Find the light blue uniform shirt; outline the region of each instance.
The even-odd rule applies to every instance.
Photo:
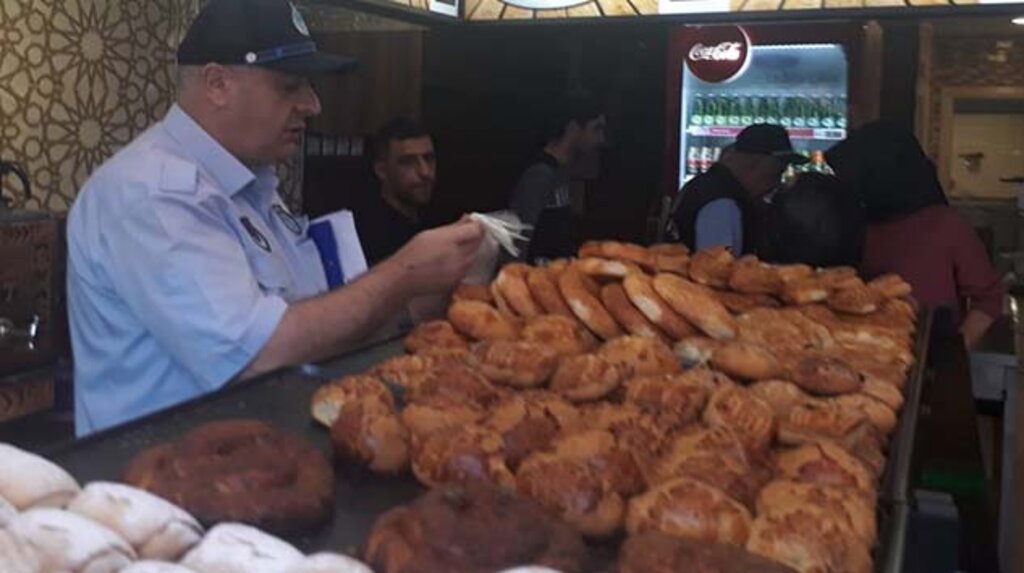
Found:
[[[700,250],[717,246],[729,246],[733,253],[743,253],[743,232],[742,217],[739,207],[733,199],[723,198],[709,202],[698,212],[695,225],[695,249]]]
[[[68,218],[68,303],[75,364],[76,433],[81,436],[131,420],[221,388],[247,366],[269,340],[290,303],[327,291],[325,275],[314,243],[307,238],[307,220],[289,214],[276,190],[278,181],[272,166],[250,170],[219,144],[180,108],[174,105],[162,121],[149,129],[96,171],[82,189]]]

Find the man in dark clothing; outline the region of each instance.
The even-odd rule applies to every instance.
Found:
[[[370,193],[354,201],[353,210],[357,230],[367,262],[371,266],[389,257],[424,228],[421,211],[429,204],[433,193],[436,170],[436,160],[432,138],[418,123],[406,118],[399,118],[389,122],[378,131],[373,142],[373,170],[380,184],[379,193]]]
[[[757,253],[763,239],[764,211],[763,198],[780,184],[782,174],[788,165],[806,163],[807,158],[794,152],[787,133],[783,127],[767,124],[755,124],[744,129],[737,137],[735,143],[724,150],[719,160],[706,172],[698,176],[684,186],[676,198],[666,233],[666,239],[680,241],[695,250],[724,245],[730,247],[734,253]]]
[[[606,120],[602,106],[589,97],[574,97],[565,101],[556,118],[549,123],[542,152],[520,177],[511,195],[509,208],[525,223],[534,227],[530,244],[525,250],[527,260],[547,259],[571,256],[577,251],[573,229],[573,215],[570,204],[568,167],[578,158],[589,153],[596,153],[605,143]]]

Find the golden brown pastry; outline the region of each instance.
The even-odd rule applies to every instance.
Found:
[[[515,469],[523,459],[532,453],[546,448],[555,437],[567,429],[574,428],[578,423],[578,414],[572,405],[553,395],[541,396],[525,393],[508,396],[496,405],[481,425],[501,435],[504,444],[505,458],[509,467]]]
[[[780,476],[796,481],[821,485],[856,488],[865,492],[874,492],[874,479],[871,472],[863,463],[847,452],[839,445],[827,442],[819,442],[780,452],[775,459]]]
[[[605,397],[617,389],[624,379],[623,373],[620,367],[597,355],[591,354],[570,357],[562,360],[550,383],[550,389],[571,402],[584,402],[596,400]]]
[[[517,341],[496,341],[481,344],[472,351],[476,367],[492,382],[517,388],[531,388],[544,385],[550,378],[559,364],[559,355],[553,348],[536,343]]]
[[[774,411],[777,419],[781,419],[796,405],[812,400],[813,399],[796,385],[790,382],[782,380],[766,380],[754,383],[748,387],[751,394],[768,404]]]
[[[883,295],[877,291],[866,286],[856,287],[834,291],[828,298],[828,305],[834,311],[848,314],[861,315],[871,314],[877,311],[883,299]]]
[[[864,394],[882,402],[895,412],[899,412],[905,402],[902,394],[898,388],[893,385],[878,379],[869,378],[865,380],[862,390]]]
[[[449,428],[475,424],[483,419],[486,414],[486,410],[474,401],[449,395],[440,394],[429,396],[407,404],[400,413],[400,418],[408,430],[412,441],[419,440],[435,432]]]
[[[393,397],[384,384],[377,378],[373,376],[356,375],[343,378],[323,385],[315,392],[311,401],[311,415],[319,423],[329,428],[334,424],[346,404],[369,397],[373,397],[394,407]]]
[[[434,396],[446,396],[458,400],[468,401],[487,408],[500,397],[501,391],[489,382],[483,374],[465,365],[460,364],[454,365],[443,364],[417,374],[415,385],[407,389],[406,399],[411,402],[421,401]]]
[[[652,279],[646,275],[634,274],[625,278],[622,284],[629,300],[643,315],[662,330],[672,339],[677,340],[697,334],[697,329],[668,305],[654,290]]]
[[[737,323],[738,339],[742,342],[759,345],[774,350],[786,349],[791,350],[800,350],[817,347],[818,342],[812,334],[792,320],[792,315],[786,314],[783,310],[762,308],[750,312],[737,317]]]
[[[775,423],[774,412],[769,405],[757,398],[745,388],[740,386],[724,386],[715,391],[711,396],[703,416],[704,422],[711,426],[723,426],[734,432],[749,453],[762,454],[767,452],[775,436]]]
[[[731,289],[743,293],[771,295],[779,293],[783,285],[783,281],[776,268],[760,261],[754,255],[747,255],[738,259],[733,265],[728,284]]]
[[[551,516],[534,502],[504,490],[479,484],[465,484],[434,489],[411,503],[389,511],[376,520],[365,545],[364,560],[378,573],[491,573],[526,563],[553,568],[566,573],[584,573],[586,548],[581,538],[567,525]]]
[[[855,489],[803,483],[786,480],[776,480],[766,485],[758,494],[757,505],[758,516],[781,516],[797,512],[803,509],[812,508],[814,513],[824,513],[838,521],[838,526],[857,536],[868,546],[873,546],[877,539],[877,529],[875,515],[875,499],[871,495]]]
[[[675,275],[662,273],[656,276],[652,282],[654,290],[668,303],[670,307],[712,338],[720,340],[730,340],[736,337],[736,322],[727,309],[706,289]]]
[[[376,473],[396,474],[408,470],[409,460],[410,436],[408,430],[399,417],[392,401],[383,401],[374,395],[346,403],[331,428],[331,442],[336,456],[340,459],[351,461],[367,468]]]
[[[515,478],[507,465],[502,435],[478,425],[464,425],[444,429],[429,434],[423,439],[413,444],[412,461],[412,470],[418,480],[429,487],[436,487],[443,484],[482,481],[505,487],[513,487]]]
[[[735,258],[728,247],[722,246],[700,250],[691,257],[689,271],[690,279],[697,283],[714,288],[727,288],[732,272]]]
[[[609,340],[621,335],[622,331],[618,324],[599,301],[599,287],[589,282],[579,270],[574,267],[570,266],[558,276],[558,282],[559,288],[569,307],[580,321],[601,338],[605,340]]]
[[[887,298],[895,299],[907,297],[912,294],[912,286],[897,274],[884,274],[868,282],[868,286],[882,295]]]
[[[789,566],[801,573],[869,573],[872,569],[871,557],[866,545],[854,536],[846,535],[837,527],[831,527],[837,520],[827,518],[813,519],[809,509],[780,516],[761,516],[754,520],[750,537],[746,547],[749,551]]]
[[[622,279],[629,274],[633,272],[642,272],[639,268],[634,265],[620,261],[602,258],[591,257],[587,257],[576,260],[576,268],[581,272],[597,280],[606,281],[610,280],[617,281]]]
[[[654,264],[651,270],[655,272],[668,272],[689,277],[690,252],[684,245],[676,243],[665,243],[663,244],[658,244],[648,247],[648,251],[653,257]]]
[[[634,335],[647,337],[667,341],[667,336],[631,303],[622,285],[618,283],[611,283],[603,287],[601,293],[601,299],[605,307],[626,332]]]
[[[784,370],[781,365],[772,353],[762,346],[743,342],[728,342],[713,352],[711,359],[711,366],[732,377],[747,380],[763,380],[776,378],[783,374]]]
[[[613,241],[590,241],[583,244],[579,250],[578,255],[580,259],[594,257],[620,261],[650,269],[654,267],[654,260],[650,251],[646,248],[636,244]]]
[[[466,284],[464,283],[457,286],[452,295],[453,301],[472,301],[481,302],[490,305],[494,305],[494,300],[489,285],[473,284]]]
[[[844,408],[831,401],[814,400],[797,404],[780,420],[778,438],[781,443],[795,445],[825,441],[835,442],[848,450],[859,441],[868,430],[869,421],[861,410],[849,407]]]
[[[836,357],[817,353],[809,353],[797,358],[793,364],[789,365],[789,375],[793,382],[805,390],[812,393],[826,396],[846,394],[859,391],[863,385],[863,377],[845,361]]]
[[[864,393],[844,395],[830,399],[830,402],[840,409],[858,413],[866,418],[882,436],[887,436],[893,432],[897,424],[897,417],[895,412],[883,402]]]
[[[627,381],[626,388],[625,403],[633,406],[653,417],[659,425],[667,429],[680,429],[697,420],[708,401],[711,391],[707,386],[693,381],[693,377],[683,374],[668,374],[633,378]]]
[[[619,405],[605,402],[597,404],[585,409],[584,416],[588,428],[605,430],[613,435],[618,446],[630,454],[647,484],[653,483],[654,473],[670,434],[668,429],[654,418],[631,405]]]
[[[796,573],[793,569],[732,545],[705,542],[674,537],[654,532],[649,532],[627,538],[620,551],[617,564],[619,573]]]
[[[626,525],[627,531],[632,534],[654,531],[677,537],[709,542],[724,543],[741,546],[747,542],[752,521],[751,514],[746,508],[717,488],[693,479],[682,477],[664,483],[632,499],[629,503]]]
[[[683,365],[687,367],[702,366],[709,363],[715,351],[723,346],[726,343],[707,337],[699,336],[685,338],[677,342],[673,347],[673,352]]]
[[[579,324],[576,320],[557,315],[547,315],[537,317],[528,321],[522,331],[521,336],[523,341],[530,342],[551,348],[560,356],[573,356],[593,351],[598,347],[599,342],[590,332]]]
[[[765,294],[753,294],[721,290],[716,290],[711,293],[731,312],[735,314],[742,314],[753,310],[757,308],[777,308],[782,305],[775,297]]]
[[[527,276],[531,269],[528,265],[520,263],[511,263],[504,266],[499,272],[493,284],[500,294],[500,298],[496,296],[496,300],[503,299],[517,316],[528,319],[541,315],[544,311],[533,298],[527,284]]]
[[[576,319],[557,286],[557,273],[549,267],[532,267],[527,275],[527,283],[534,300],[539,304],[546,314],[563,316],[575,321]]]
[[[785,264],[775,266],[776,271],[784,283],[788,283],[809,277],[813,275],[814,271],[810,266],[803,264]]]
[[[467,300],[457,300],[448,309],[448,319],[459,332],[475,340],[511,340],[518,337],[519,331],[516,323],[490,305],[482,302]]]
[[[468,348],[468,343],[447,320],[438,320],[423,323],[416,326],[405,339],[404,343],[406,351],[410,353],[417,353],[425,349],[438,347],[451,348]]]
[[[781,293],[781,298],[790,304],[803,305],[823,302],[827,300],[832,289],[822,280],[818,277],[814,275],[796,279],[784,283]]]
[[[627,378],[641,376],[651,376],[661,374],[669,374],[681,371],[681,367],[674,354],[668,346],[659,340],[637,336],[623,336],[605,343],[596,353],[608,362],[617,366]]]

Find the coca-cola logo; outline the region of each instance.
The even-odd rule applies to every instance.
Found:
[[[690,49],[688,58],[692,61],[702,61],[706,60],[715,61],[738,61],[744,56],[743,44],[736,42],[723,42],[713,46],[706,46],[700,43],[696,44]]]
[[[746,70],[749,60],[751,42],[745,31],[740,26],[706,26],[693,29],[689,36],[689,48],[686,52],[686,65],[695,76],[706,82],[718,83],[727,82],[737,78]]]

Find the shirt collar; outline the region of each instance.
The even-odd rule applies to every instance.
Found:
[[[243,190],[255,181],[258,175],[261,180],[265,177],[265,170],[261,167],[256,174],[246,166],[219,143],[179,106],[174,103],[163,120],[163,126],[166,132],[181,145],[216,182],[218,187],[229,195],[233,195]],[[272,176],[273,168],[267,167]]]

